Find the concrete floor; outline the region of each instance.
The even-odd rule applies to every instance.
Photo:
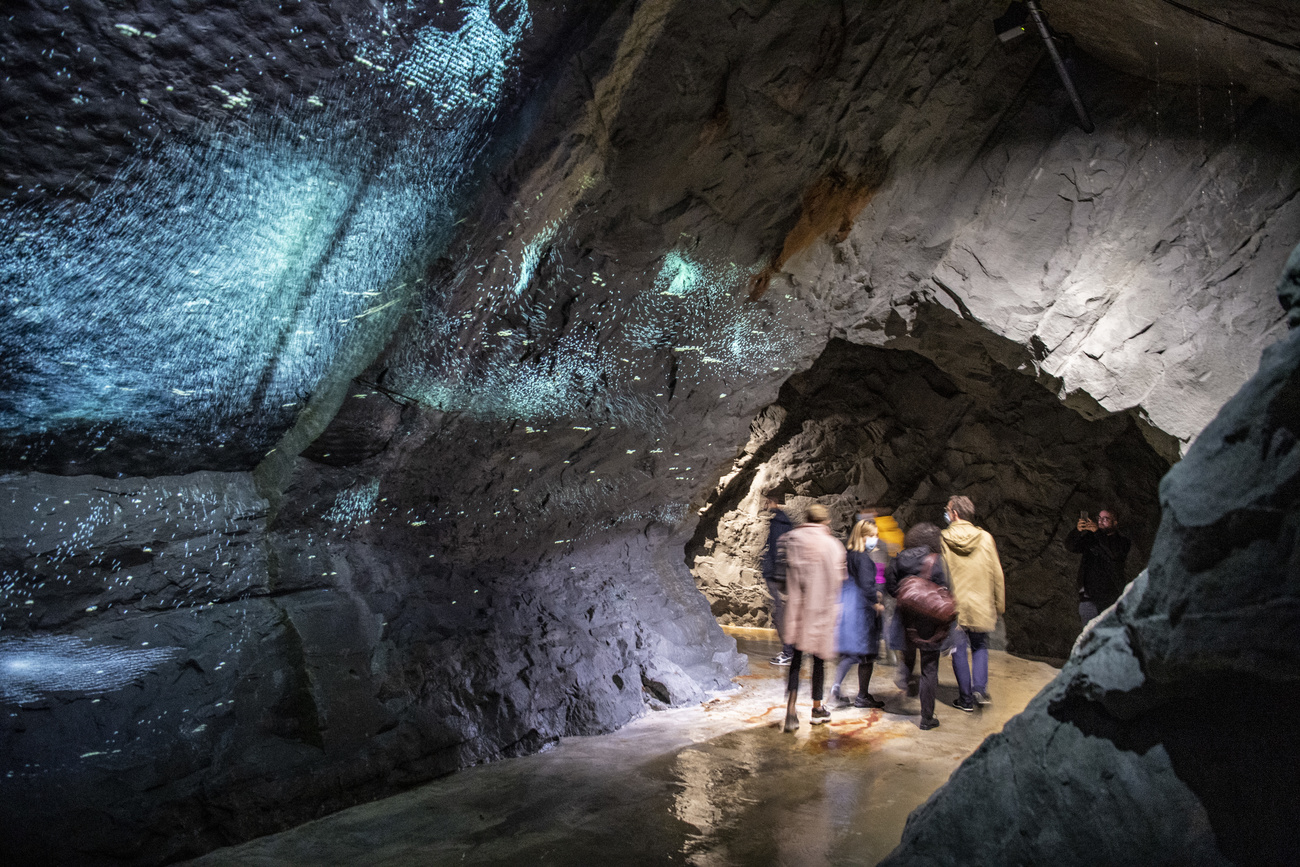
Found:
[[[221,865],[366,865],[372,867],[455,864],[630,865],[634,864],[757,865],[875,864],[897,844],[906,819],[990,733],[996,732],[1056,674],[1051,666],[993,651],[990,661],[992,704],[969,715],[950,706],[957,693],[950,661],[941,661],[938,717],[942,726],[926,733],[918,730],[919,700],[901,695],[891,684],[892,669],[878,665],[871,691],[887,703],[883,710],[837,710],[828,725],[809,726],[809,663],[805,662],[800,705],[801,728],[795,735],[782,734],[784,673],[765,662],[780,648],[774,642],[739,638],[739,648],[750,656],[751,674],[737,678],[738,689],[699,706],[652,713],[607,736],[569,738],[540,754],[467,769],[400,795],[350,809],[288,831],[215,852],[190,863],[210,867]],[[849,673],[845,693],[856,695],[856,672]]]

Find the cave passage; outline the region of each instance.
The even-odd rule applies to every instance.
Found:
[[[1088,421],[1028,376],[987,360],[949,375],[917,351],[874,348],[834,339],[809,370],[794,375],[751,424],[751,439],[709,500],[686,554],[688,563],[715,616],[725,625],[762,626],[770,624],[768,594],[756,567],[766,539],[765,491],[781,491],[797,517],[809,502],[820,502],[831,508],[833,529],[844,537],[858,503],[873,504],[904,527],[923,520],[939,524],[947,497],[964,493],[976,503],[976,523],[994,534],[1006,577],[1005,648],[1021,654],[1064,659],[1079,632],[1075,578],[1078,561],[1062,544],[1080,512],[1109,507],[1121,513],[1122,529],[1134,542],[1126,567],[1129,580],[1144,568],[1159,519],[1158,481],[1169,468],[1127,413]]]
[[[1296,713],[1265,719],[1264,683],[1297,696],[1300,451],[1300,253],[1284,266],[1300,232],[1300,13],[1289,0],[1041,0],[1053,39],[1002,40],[989,2],[770,0],[113,0],[15,0],[0,18],[0,804],[0,863],[142,867],[248,855],[234,847],[270,834],[268,862],[318,864],[333,859],[311,822],[337,812],[352,863],[543,860],[789,863],[877,859],[901,838],[894,863],[1300,863],[1295,798],[1256,810],[1260,763],[1276,784],[1295,763]],[[829,506],[840,534],[855,504],[872,503],[905,525],[937,520],[949,495],[966,494],[1001,550],[1008,607],[993,643],[993,707],[952,707],[952,667],[942,663],[939,731],[917,730],[914,702],[877,666],[882,712],[842,709],[823,727],[785,738],[769,718],[783,691],[769,648],[737,630],[769,622],[756,562],[766,533],[758,495],[775,488],[798,514],[813,502]],[[1126,594],[1080,633],[1068,529],[1107,505],[1132,539]],[[1225,679],[1235,683],[1218,714],[1186,712]]]

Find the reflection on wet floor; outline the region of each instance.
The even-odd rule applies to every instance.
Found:
[[[751,660],[751,674],[737,679],[739,688],[697,707],[651,713],[610,735],[566,739],[547,752],[469,769],[397,796],[344,811],[298,828],[213,853],[193,863],[205,865],[280,865],[594,864],[789,865],[874,864],[897,845],[907,814],[926,799],[987,735],[1000,729],[1056,672],[1048,665],[994,652],[989,663],[994,704],[969,715],[950,706],[957,693],[949,661],[941,663],[939,730],[919,731],[919,700],[901,695],[891,684],[892,669],[878,665],[871,692],[886,702],[884,710],[837,710],[829,724],[811,727],[807,671],[801,686],[801,727],[795,735],[781,733],[785,671],[765,662],[778,648],[774,643],[741,639],[738,644]],[[844,692],[856,694],[856,674],[850,673]]]

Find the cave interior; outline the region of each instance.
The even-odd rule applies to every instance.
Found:
[[[1036,3],[780,0],[290,0],[15,2],[0,20],[0,694],[0,849],[8,863],[159,865],[197,857],[429,784],[520,786],[518,764],[579,736],[609,736],[755,688],[781,690],[743,634],[772,624],[759,564],[767,532],[762,495],[780,490],[796,515],[820,502],[842,536],[857,504],[874,504],[905,526],[939,519],[950,495],[968,495],[999,546],[1008,599],[992,644],[1007,678],[1038,664],[1014,710],[986,719],[884,833],[883,863],[1295,863],[1300,860],[1296,663],[1300,622],[1300,337],[1300,12],[1287,0],[1042,0]],[[1132,542],[1124,597],[1081,631],[1070,531],[1080,512],[1114,508]],[[716,739],[686,788],[757,773],[770,733]],[[532,863],[540,850],[482,849],[479,863]],[[882,718],[891,738],[920,739],[891,705]],[[696,841],[669,852],[675,863],[714,863]],[[768,863],[777,853],[750,847],[726,863]]]

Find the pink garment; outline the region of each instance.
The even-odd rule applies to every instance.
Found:
[[[778,557],[785,560],[788,598],[784,615],[783,640],[801,650],[826,660],[836,657],[835,635],[841,587],[848,576],[845,549],[824,524],[805,523],[791,530],[781,538]]]
[[[878,585],[882,585],[886,582],[885,575],[885,571],[886,567],[884,563],[876,563],[876,582]]]

